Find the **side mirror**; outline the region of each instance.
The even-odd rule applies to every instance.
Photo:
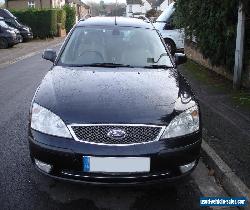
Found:
[[[187,58],[185,54],[181,53],[175,53],[174,58],[175,59],[175,63],[177,66],[183,64],[187,62]]]
[[[52,62],[54,62],[56,58],[57,54],[56,56],[56,51],[51,49],[48,49],[44,51],[42,57],[43,59],[48,60]]]
[[[170,23],[172,22],[167,22],[164,27],[163,29],[166,30],[172,30],[173,28],[172,24]]]

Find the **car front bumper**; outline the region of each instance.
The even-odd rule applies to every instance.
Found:
[[[175,182],[187,176],[193,171],[197,164],[200,156],[201,138],[201,132],[177,140],[174,142],[167,142],[163,140],[146,144],[121,147],[119,146],[109,146],[88,144],[74,141],[73,139],[67,139],[51,136],[35,131],[30,131],[29,139],[30,153],[32,161],[36,167],[39,170],[47,175],[64,180],[77,181],[95,184],[107,184],[111,185],[122,184],[142,184],[153,183],[161,181],[168,182]],[[150,172],[146,173],[98,173],[84,172],[83,167],[82,158],[87,155],[87,156],[110,157],[150,157]],[[35,159],[52,166],[52,170],[48,173],[39,169],[35,163]],[[188,171],[184,172],[179,167],[185,165],[192,163],[194,165]]]
[[[21,34],[23,38],[23,39],[28,40],[33,39],[33,33],[32,32],[28,32],[28,34],[26,31],[25,33],[21,33]]]
[[[19,37],[17,36],[13,37],[9,37],[5,38],[7,39],[9,45],[14,45],[19,43],[20,41],[19,42]]]

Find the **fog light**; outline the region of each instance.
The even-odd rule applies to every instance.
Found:
[[[180,171],[183,173],[185,173],[191,170],[195,165],[196,161],[192,162],[186,165],[180,166]]]
[[[52,165],[45,163],[36,159],[35,158],[35,163],[38,168],[43,171],[47,173],[51,173],[50,172],[52,168]]]

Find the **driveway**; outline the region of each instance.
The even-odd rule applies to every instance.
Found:
[[[16,45],[11,48],[5,49],[0,49],[0,69],[1,67],[1,66],[5,66],[12,63],[22,59],[28,56],[34,55],[42,49],[46,48],[50,48],[50,47],[60,43],[66,38],[64,37],[56,37],[52,39],[36,40],[32,40],[28,42],[21,43]]]

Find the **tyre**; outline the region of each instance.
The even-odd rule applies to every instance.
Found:
[[[19,39],[20,43],[24,42],[24,40],[22,36],[20,36],[20,41]]]
[[[0,49],[4,49],[8,48],[8,41],[4,38],[0,38]]]
[[[176,51],[176,47],[174,42],[172,40],[168,39],[164,39],[165,43],[167,46],[171,54],[174,55]]]

